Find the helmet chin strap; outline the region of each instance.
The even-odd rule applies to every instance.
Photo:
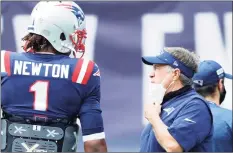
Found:
[[[81,52],[79,52],[71,51],[71,55],[73,55],[71,57],[75,58],[82,58],[84,56],[85,52],[85,50]],[[79,57],[77,55],[77,53],[81,53],[81,56]]]

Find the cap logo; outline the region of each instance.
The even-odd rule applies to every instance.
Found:
[[[201,86],[203,86],[203,80],[194,80],[193,82],[200,85]]]
[[[216,72],[219,78],[225,77],[224,76],[224,70],[225,69],[221,68],[216,71]]]
[[[177,61],[174,61],[173,65],[174,65],[178,67],[178,65]]]
[[[219,75],[223,73],[224,73],[224,72],[223,68],[221,68],[216,71],[217,75]]]

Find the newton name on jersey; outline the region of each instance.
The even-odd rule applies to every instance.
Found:
[[[46,77],[51,76],[54,78],[61,78],[68,79],[69,75],[70,67],[69,65],[59,64],[43,63],[33,62],[18,60],[14,60],[14,65],[13,74],[16,75],[36,76],[42,76]]]

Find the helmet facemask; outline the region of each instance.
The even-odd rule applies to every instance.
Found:
[[[77,30],[69,36],[75,51],[73,54],[74,54],[74,57],[77,57],[77,53],[82,55],[79,57],[82,58],[85,52],[85,41],[87,37],[86,35],[87,35],[86,29],[82,29],[84,30]]]

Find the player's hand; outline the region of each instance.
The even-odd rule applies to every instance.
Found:
[[[161,105],[159,103],[155,102],[153,103],[147,103],[144,108],[144,114],[146,119],[151,123],[152,123],[154,118],[159,117],[159,116],[161,112]]]

